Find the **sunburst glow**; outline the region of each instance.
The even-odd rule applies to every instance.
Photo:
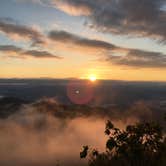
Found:
[[[89,78],[90,81],[95,82],[97,78],[96,77],[95,75],[90,75]]]

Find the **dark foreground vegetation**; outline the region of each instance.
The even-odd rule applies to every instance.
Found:
[[[83,149],[81,153],[80,151],[80,158],[84,158],[88,157],[89,166],[166,166],[166,137],[164,132],[162,128],[159,124],[153,122],[147,123],[139,123],[135,125],[131,125],[127,126],[125,130],[121,130],[115,127],[114,126],[111,122],[112,121],[108,121],[106,124],[105,133],[108,137],[108,139],[106,143],[106,151],[104,152],[99,152],[99,151],[95,149],[91,149],[90,150],[88,146],[83,146]]]

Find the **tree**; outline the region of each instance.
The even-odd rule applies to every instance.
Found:
[[[166,139],[163,133],[163,131],[159,124],[153,122],[149,123],[138,123],[134,125],[131,125],[127,126],[125,130],[121,130],[115,127],[114,126],[111,122],[112,121],[107,121],[105,129],[105,133],[108,137],[108,139],[106,143],[106,151],[101,153],[94,149],[90,151],[88,146],[84,147],[84,149],[80,154],[80,156],[83,151],[85,155],[81,158],[89,156],[88,157],[89,161],[89,166],[112,166],[110,165],[117,166],[165,166],[166,164]]]

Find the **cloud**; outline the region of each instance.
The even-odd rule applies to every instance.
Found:
[[[32,57],[37,58],[51,58],[60,59],[63,57],[57,56],[55,55],[46,51],[34,50],[28,50],[12,45],[0,45],[0,52],[4,53],[5,55],[5,56],[9,57],[20,58]]]
[[[73,34],[66,31],[60,31],[56,30],[58,31],[50,31],[48,35],[49,38],[54,41],[64,42],[68,42],[70,45],[70,43],[84,47],[88,47],[100,49],[114,49],[115,47],[114,45],[107,42],[106,42],[99,40],[90,39],[78,36],[78,35]]]
[[[104,144],[105,140],[104,133],[104,125],[105,123],[103,119],[99,119],[91,117],[81,118],[81,117],[70,119],[63,119],[57,118],[52,115],[49,115],[37,112],[34,108],[30,106],[26,106],[26,108],[23,108],[22,111],[12,116],[5,120],[0,120],[0,125],[1,129],[0,133],[1,137],[0,142],[1,147],[0,150],[0,164],[6,166],[13,165],[11,166],[23,165],[27,166],[29,165],[34,166],[38,165],[42,166],[49,165],[47,166],[60,165],[69,166],[78,165],[82,165],[85,161],[79,159],[79,153],[83,145],[86,144],[96,147],[101,150],[104,150]],[[102,138],[96,139],[97,135],[102,135]],[[91,126],[90,128],[87,126]]]
[[[135,67],[152,68],[166,68],[166,55],[163,54],[158,52],[151,52],[145,51],[134,49],[129,49],[127,54],[124,56],[116,56],[110,55],[105,59],[113,64],[127,66]]]
[[[13,52],[17,53],[22,51],[22,49],[13,45],[0,45],[0,51],[3,52]]]
[[[27,55],[32,56],[36,58],[51,58],[62,59],[62,57],[53,55],[53,54],[46,51],[41,51],[33,50],[30,50],[23,52],[23,54],[29,56]]]
[[[76,51],[80,51],[81,49],[86,50],[87,54],[95,53],[95,55],[100,56],[105,60],[115,65],[120,65],[132,67],[149,68],[166,68],[166,55],[162,53],[158,52],[154,52],[142,50],[126,48],[120,47],[114,44],[104,41],[95,39],[91,39],[74,34],[66,31],[58,30],[53,30],[49,31],[47,36],[32,28],[33,27],[28,27],[24,25],[18,25],[14,20],[8,19],[0,19],[0,31],[10,36],[15,34],[24,39],[26,37],[32,41],[32,44],[40,44],[44,47],[49,47],[49,49],[54,49],[54,42],[60,43],[60,49],[67,49],[64,47],[71,48],[67,46],[73,45],[71,52]],[[52,58],[61,59],[62,57],[53,54],[47,51],[39,50],[28,50],[12,45],[0,45],[0,51],[4,53],[8,54],[8,57],[24,58],[31,56],[37,58]],[[87,52],[90,50],[96,52]]]
[[[13,20],[9,19],[5,19],[1,18],[0,21],[0,32],[3,33],[13,39],[18,39],[27,40],[27,39],[33,42],[31,43],[34,44],[40,44],[44,42],[42,38],[43,38],[43,35],[35,28],[34,28],[27,26],[18,24]]]
[[[71,15],[76,16],[85,15],[89,15],[91,14],[91,10],[87,5],[81,4],[78,3],[76,7],[73,3],[72,5],[72,0],[70,5],[70,3],[65,3],[65,1],[53,0],[55,1],[50,1],[50,4],[57,7],[59,9]],[[41,0],[41,2],[45,2],[43,1]]]
[[[103,55],[104,53],[104,59],[109,62],[116,65],[120,65],[132,67],[151,68],[158,68],[162,67],[166,68],[166,55],[159,52],[152,52],[143,50],[126,48],[120,47],[108,42],[103,41],[99,40],[90,39],[79,36],[65,31],[50,31],[48,35],[49,38],[54,41],[59,42],[72,44],[78,46],[80,46],[85,49],[88,48],[93,48],[97,50],[99,52],[104,49]]]
[[[148,37],[162,41],[166,40],[166,11],[163,6],[166,4],[165,0],[140,0],[142,1],[134,0],[97,0],[93,1],[85,0],[49,0],[49,2],[59,9],[68,14],[74,15],[80,15],[88,16],[91,22],[91,27],[95,28],[100,31],[108,32],[120,35],[135,36]],[[82,10],[83,8],[88,10]],[[72,12],[73,10],[75,14]]]

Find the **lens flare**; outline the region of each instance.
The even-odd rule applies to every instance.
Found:
[[[77,104],[81,104],[79,105],[90,103],[93,98],[94,94],[94,90],[93,83],[92,85],[89,81],[81,80],[72,80],[74,81],[70,81],[67,86],[67,95],[72,103]]]

